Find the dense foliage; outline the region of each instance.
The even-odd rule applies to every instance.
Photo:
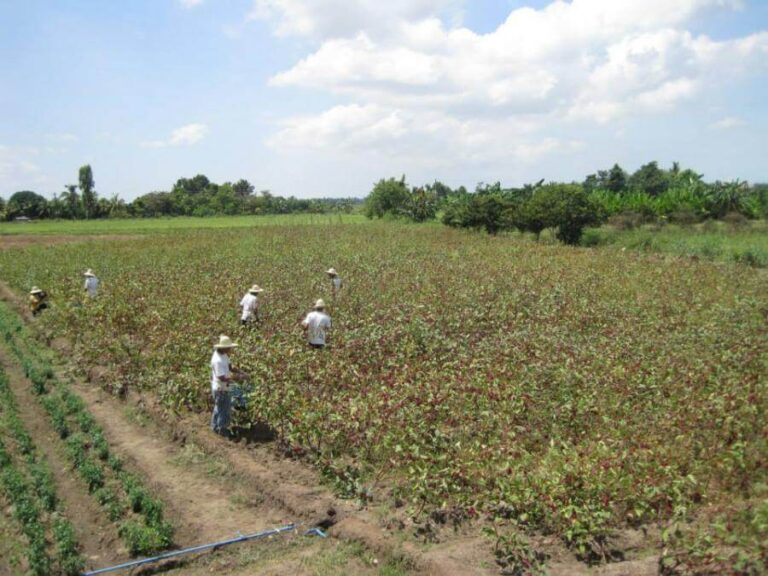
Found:
[[[386,216],[395,217],[404,217],[417,222],[422,222],[434,219],[436,215],[439,197],[437,192],[430,186],[411,189],[406,183],[404,175],[401,179],[397,180],[393,178],[380,180],[365,200],[365,213],[368,218],[381,218]],[[450,189],[439,183],[435,184],[442,186],[450,192]]]
[[[233,360],[251,374],[256,388],[250,404],[250,420],[270,423],[291,451],[307,454],[357,496],[388,493],[409,498],[415,511],[452,507],[469,516],[481,512],[512,519],[526,529],[552,532],[586,555],[599,548],[613,528],[671,521],[685,522],[707,507],[763,500],[768,476],[768,378],[768,293],[760,273],[747,267],[715,265],[627,253],[573,249],[439,228],[384,223],[361,226],[290,226],[239,231],[199,231],[125,242],[100,242],[0,254],[4,276],[21,292],[34,283],[49,289],[53,306],[38,321],[49,336],[64,335],[78,343],[74,357],[80,365],[109,364],[109,385],[135,387],[155,394],[169,410],[205,411],[209,394],[208,362],[212,344],[221,332],[241,342]],[[330,349],[318,353],[305,348],[298,322],[316,297],[331,299],[324,270],[333,264],[345,280],[343,296],[329,307],[334,323]],[[237,301],[254,281],[265,287],[261,326],[247,331],[237,328]],[[77,272],[87,264],[97,270],[104,284],[100,298],[82,305]],[[755,536],[744,550],[753,558],[766,528],[743,527]]]
[[[79,185],[67,185],[61,194],[54,194],[51,200],[31,191],[23,191],[13,194],[6,203],[0,198],[0,219],[11,220],[21,217],[31,218],[78,219],[142,217],[238,215],[352,212],[361,201],[353,198],[298,199],[294,197],[275,196],[266,190],[256,193],[254,187],[246,180],[242,179],[234,183],[216,184],[203,175],[179,179],[170,191],[153,192],[143,195],[128,203],[115,195],[108,199],[97,196],[92,168],[88,165],[79,168]]]
[[[768,216],[768,188],[761,185],[751,187],[741,182],[705,184],[697,174],[695,178],[685,171],[675,178],[669,177],[659,186],[658,175],[668,173],[643,167],[622,185],[623,180],[616,176],[612,179],[613,170],[597,178],[590,176],[583,185],[539,184],[518,189],[502,189],[500,185],[479,186],[474,194],[457,194],[450,196],[444,206],[442,221],[449,226],[484,229],[490,233],[514,229],[539,235],[544,229],[552,228],[563,242],[577,244],[584,228],[615,218],[633,227],[646,222],[670,222],[690,224],[709,219],[720,219],[731,216],[741,216],[745,218],[763,218]]]

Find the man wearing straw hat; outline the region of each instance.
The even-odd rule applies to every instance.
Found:
[[[230,383],[238,379],[242,379],[244,375],[233,370],[230,363],[229,354],[237,345],[229,337],[221,335],[218,343],[214,345],[214,350],[211,360],[212,377],[211,384],[214,405],[211,420],[211,429],[216,433],[226,437],[230,436],[231,408]]]
[[[342,281],[334,267],[332,267],[326,271],[331,280],[332,295],[335,299],[339,295],[342,285]]]
[[[302,326],[307,336],[310,347],[317,349],[321,349],[325,347],[326,343],[326,331],[331,328],[331,317],[325,313],[325,302],[320,298],[315,304],[312,311],[306,316],[302,323]]]
[[[258,322],[260,320],[259,315],[258,293],[259,294],[265,291],[256,284],[254,284],[242,299],[240,305],[242,309],[241,320],[241,325],[245,326],[254,320]]]
[[[97,294],[98,285],[99,281],[91,269],[88,269],[83,275],[85,278],[84,289],[86,293],[89,298],[95,298]]]
[[[32,286],[34,287],[30,290],[28,304],[33,316],[38,315],[43,310],[48,308],[47,297],[47,293],[36,286]]]

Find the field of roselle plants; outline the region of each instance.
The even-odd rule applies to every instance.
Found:
[[[108,386],[117,391],[124,387],[152,392],[169,411],[207,411],[211,345],[223,333],[241,343],[233,361],[251,374],[254,387],[247,420],[269,423],[288,450],[311,458],[334,480],[339,490],[360,498],[398,498],[409,502],[414,515],[447,507],[463,516],[501,517],[525,531],[554,534],[585,555],[597,552],[612,530],[660,522],[670,550],[686,550],[669,560],[675,566],[714,561],[709,545],[736,552],[729,564],[766,561],[768,530],[768,279],[763,272],[735,264],[723,265],[609,250],[574,249],[434,227],[386,224],[269,226],[250,229],[181,231],[122,241],[104,241],[0,252],[1,277],[21,294],[33,284],[49,289],[53,307],[36,321],[52,337],[65,337],[75,344],[73,358],[83,366],[100,365],[111,369]],[[325,269],[337,267],[346,285],[342,297],[329,305],[334,324],[329,348],[319,353],[305,348],[299,322],[317,297],[332,301]],[[253,282],[265,287],[261,325],[248,331],[238,327],[237,303]],[[94,303],[81,300],[81,272],[91,266],[102,280],[102,292]]]

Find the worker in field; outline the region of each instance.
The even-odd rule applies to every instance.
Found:
[[[342,287],[342,281],[334,267],[332,267],[326,271],[331,281],[332,296],[335,298],[340,295],[340,291]]]
[[[254,284],[248,291],[242,299],[239,306],[242,308],[241,319],[241,325],[246,327],[249,323],[260,321],[259,312],[259,304],[258,295],[265,291],[256,284]]]
[[[35,317],[41,312],[49,307],[47,301],[48,297],[47,293],[36,286],[32,286],[34,287],[30,290],[28,302],[30,310]]]
[[[230,354],[238,345],[227,336],[221,335],[217,344],[214,345],[214,350],[211,360],[211,371],[212,375],[211,386],[214,404],[211,421],[211,429],[216,433],[226,437],[230,435],[231,412],[232,408],[230,392],[230,384],[244,378],[244,374],[231,368]]]
[[[90,298],[95,298],[97,294],[98,288],[99,280],[90,268],[84,272],[83,276],[85,277],[84,288],[86,295]]]
[[[331,318],[325,311],[325,302],[320,298],[315,304],[312,311],[308,314],[302,322],[302,326],[306,334],[310,347],[317,349],[325,348],[327,331],[331,329]]]

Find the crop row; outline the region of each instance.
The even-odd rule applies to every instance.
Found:
[[[55,377],[50,362],[33,348],[28,334],[15,315],[3,306],[0,310],[0,326],[11,349],[20,361],[32,383],[32,388],[48,416],[52,427],[63,443],[66,456],[92,495],[102,507],[111,521],[119,523],[118,532],[131,553],[135,555],[154,552],[171,546],[173,542],[173,526],[164,518],[162,501],[152,495],[138,476],[124,469],[121,459],[111,452],[103,431],[91,415],[82,399],[71,391],[67,385]]]
[[[64,575],[78,575],[84,565],[72,526],[59,507],[55,484],[47,462],[38,452],[18,413],[18,407],[5,372],[0,370],[0,486],[13,507],[13,513],[29,543],[26,552],[30,569],[33,574],[41,576],[55,572]],[[47,529],[51,532],[55,546],[55,554],[52,561],[48,549]],[[15,458],[4,442],[5,437],[15,443]]]

